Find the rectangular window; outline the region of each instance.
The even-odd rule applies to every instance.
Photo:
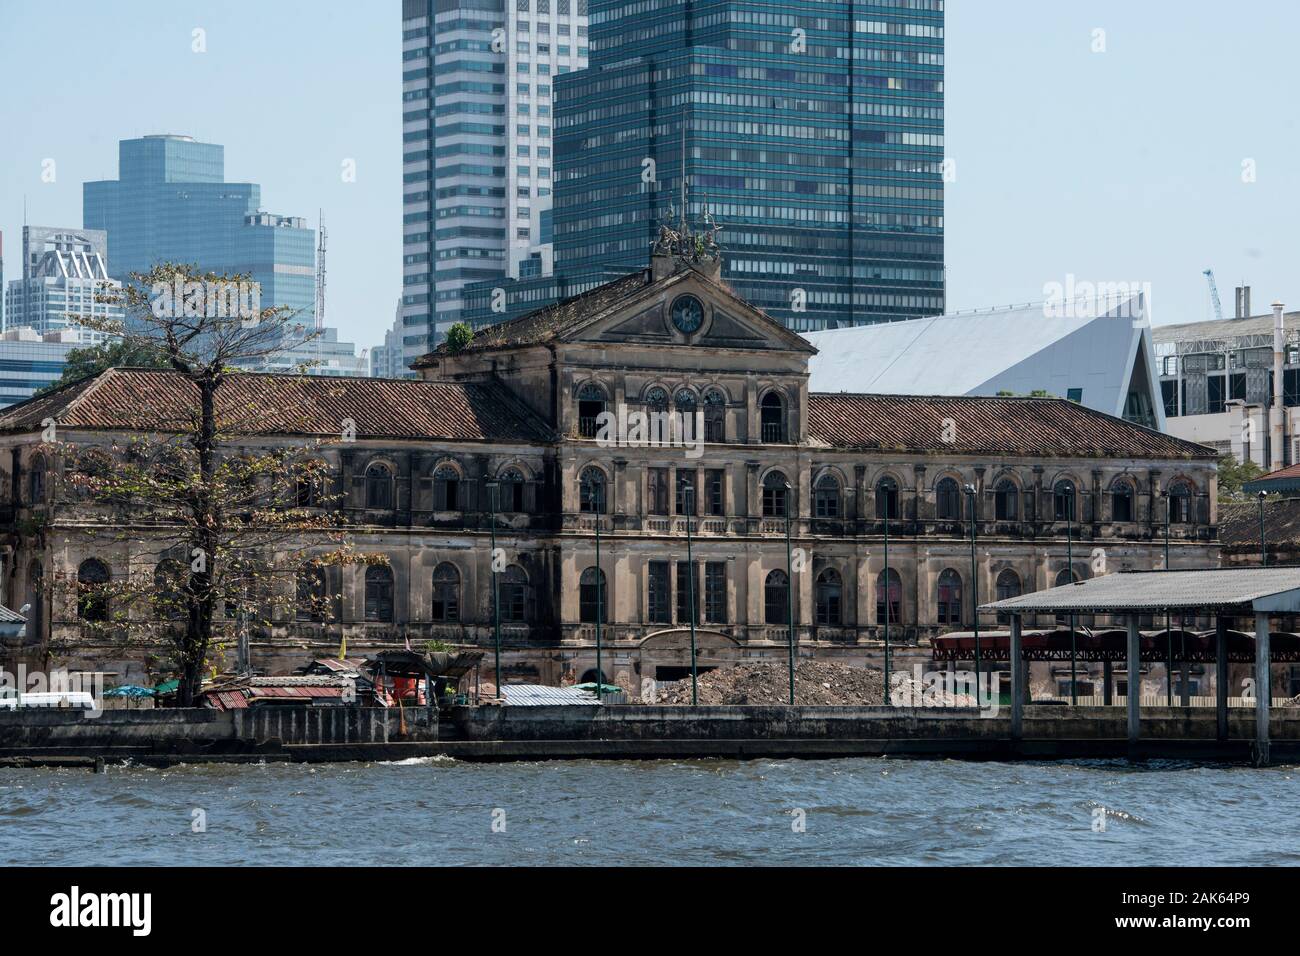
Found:
[[[701,598],[699,587],[698,564],[695,569],[694,594],[691,589],[691,567],[686,561],[678,561],[676,567],[677,605],[677,620],[679,624],[689,624],[691,620],[690,608],[693,599],[696,613],[695,620],[698,625]]]
[[[668,515],[668,470],[664,468],[652,468],[647,470],[647,513],[651,515]]]
[[[721,469],[710,469],[705,472],[705,494],[704,499],[706,507],[706,514],[713,516],[721,516],[725,514],[723,488],[725,475],[725,471]]]
[[[691,470],[679,468],[675,474],[675,514],[680,515],[695,514],[699,512],[698,493],[694,488],[695,473]],[[688,489],[692,500],[688,503]]]
[[[669,564],[665,561],[650,561],[648,567],[648,596],[647,617],[648,623],[664,624],[671,623],[670,612],[670,599]]]
[[[712,624],[727,624],[727,595],[726,562],[708,562],[705,566],[705,587],[704,604],[705,620]]]

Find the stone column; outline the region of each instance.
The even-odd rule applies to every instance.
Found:
[[[1253,759],[1255,766],[1261,767],[1269,765],[1269,725],[1271,697],[1270,680],[1270,628],[1269,613],[1257,612],[1255,616],[1256,657],[1255,665],[1256,723],[1255,745]]]
[[[1021,741],[1023,734],[1023,695],[1021,689],[1026,677],[1026,663],[1022,657],[1022,615],[1014,612],[1010,618],[1010,645],[1009,650],[1011,674],[1011,737],[1013,741]]]
[[[1140,663],[1140,635],[1138,623],[1139,617],[1135,614],[1131,614],[1126,617],[1127,631],[1127,666],[1128,670],[1127,705],[1127,734],[1130,747],[1136,746],[1140,735],[1140,702],[1141,686]]]
[[[1219,742],[1226,742],[1228,738],[1228,700],[1229,684],[1226,622],[1221,615],[1216,615],[1216,737]]]

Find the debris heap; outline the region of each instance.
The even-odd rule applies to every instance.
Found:
[[[883,704],[882,672],[876,668],[864,668],[817,660],[804,660],[797,663],[795,673],[795,698],[797,704],[812,706],[874,706]],[[789,684],[788,665],[778,662],[749,662],[699,673],[698,682],[698,704],[703,705],[780,705],[789,703]],[[967,695],[955,695],[941,688],[926,688],[924,699],[913,678],[895,674],[893,701],[896,706],[975,706],[975,700]],[[661,684],[654,700],[645,703],[689,705],[693,699],[690,677],[682,680]]]

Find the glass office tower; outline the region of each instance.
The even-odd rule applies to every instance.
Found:
[[[464,287],[478,280],[495,280],[538,269],[535,257],[552,197],[553,85],[561,75],[584,68],[587,57],[587,0],[403,0],[403,260],[402,349],[407,362],[431,348],[452,324],[464,319]]]
[[[601,266],[643,268],[659,224],[681,208],[683,157],[689,188],[686,217],[699,225],[706,210],[723,226],[724,277],[738,294],[796,329],[807,330],[940,314],[943,310],[943,0],[879,0],[875,2],[719,0],[590,0],[590,69],[556,80],[554,255],[557,276]]]
[[[295,310],[295,320],[314,327],[315,295],[315,233],[302,218],[273,215],[260,210],[260,186],[249,183],[227,183],[224,179],[224,147],[195,141],[188,136],[160,135],[119,142],[119,179],[83,184],[83,226],[108,232],[110,276],[121,281],[162,261],[197,265],[200,269],[217,273],[248,274],[261,285],[262,307],[285,306]]]

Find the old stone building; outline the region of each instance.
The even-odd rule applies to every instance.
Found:
[[[784,655],[789,619],[802,652],[858,661],[877,655],[887,614],[893,643],[917,645],[938,633],[971,626],[974,603],[1045,587],[1076,577],[1162,565],[1166,519],[1173,567],[1217,566],[1215,457],[1212,451],[1059,399],[809,394],[810,344],[734,296],[717,277],[717,264],[656,256],[650,268],[529,316],[481,330],[458,352],[443,346],[416,362],[420,381],[236,375],[222,400],[279,407],[291,388],[300,423],[289,433],[271,417],[249,445],[346,435],[322,448],[358,548],[385,553],[390,566],[331,569],[323,583],[335,603],[331,621],[292,615],[252,634],[252,663],[268,672],[286,671],[316,654],[433,639],[492,648],[494,565],[506,679],[549,682],[594,676],[597,618],[601,623],[605,677],[633,686],[686,673],[691,604],[695,606],[700,664]],[[146,662],[87,636],[75,604],[41,582],[126,573],[141,557],[94,531],[66,478],[78,455],[150,426],[138,409],[175,386],[169,371],[115,370],[0,414],[5,520],[2,604],[32,608],[23,656],[105,668],[137,680]],[[686,426],[648,441],[637,423],[652,414]],[[318,544],[306,541],[268,560],[300,564]],[[43,442],[42,431],[53,422],[60,441]]]

